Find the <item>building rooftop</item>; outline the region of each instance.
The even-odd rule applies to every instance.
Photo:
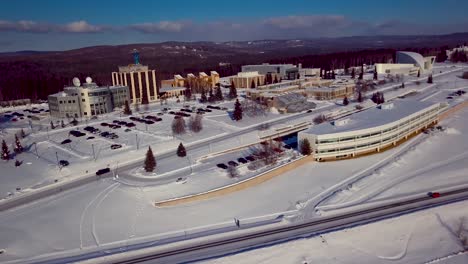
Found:
[[[341,119],[332,122],[328,122],[313,126],[304,132],[307,133],[317,135],[329,134],[354,131],[381,126],[401,119],[412,114],[434,105],[435,103],[410,100],[397,100],[384,104],[354,114],[342,119],[350,119],[344,124],[340,121]]]
[[[162,92],[177,91],[181,91],[181,90],[183,91],[187,88],[185,87],[172,87],[168,86],[170,87],[161,87],[159,91]]]

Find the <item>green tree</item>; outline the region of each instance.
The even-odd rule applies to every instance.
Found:
[[[309,140],[306,138],[304,138],[300,143],[300,153],[305,156],[313,154],[312,153],[312,149]]]
[[[432,74],[428,76],[428,80],[427,83],[432,84],[433,83],[433,79]]]
[[[234,82],[232,82],[231,85],[229,92],[229,98],[232,99],[237,98],[237,90],[235,86]]]
[[[190,101],[192,97],[192,93],[191,88],[187,87],[184,92],[184,95],[185,101]]]
[[[15,146],[14,151],[17,153],[21,153],[23,151],[23,147],[17,135],[15,133]]]
[[[153,172],[156,167],[156,161],[154,155],[150,146],[149,145],[144,164],[144,168],[146,172]]]
[[[207,102],[206,92],[204,88],[202,88],[201,91],[201,95],[200,102],[203,103]]]
[[[217,87],[215,92],[215,96],[216,100],[222,101],[223,100],[224,100],[222,92],[221,87]]]
[[[345,96],[343,100],[343,105],[345,105],[345,106],[349,104],[349,101],[347,97]]]
[[[242,120],[242,117],[243,113],[241,105],[238,99],[236,99],[236,103],[235,101],[233,116],[234,120],[238,121]]]
[[[2,140],[2,154],[1,158],[4,160],[9,160],[10,158],[10,153],[7,145],[5,141],[6,140]]]
[[[378,80],[378,77],[377,68],[376,66],[374,70],[374,74],[373,78],[374,80]]]
[[[180,143],[177,149],[177,156],[181,157],[185,157],[187,155],[186,150],[182,143]]]

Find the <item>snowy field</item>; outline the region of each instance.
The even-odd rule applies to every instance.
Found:
[[[215,164],[234,159],[247,154],[242,151],[201,159],[208,154],[258,141],[259,132],[255,130],[227,139],[221,143],[207,144],[188,154],[187,158],[171,157],[158,161],[158,168],[155,175],[146,175],[138,166],[128,171],[122,171],[120,179],[104,179],[24,206],[0,213],[0,249],[5,249],[5,253],[0,255],[0,262],[17,260],[81,248],[94,248],[118,241],[126,241],[130,244],[136,239],[176,235],[223,226],[234,226],[233,218],[249,221],[296,210],[308,217],[316,217],[314,202],[322,202],[319,206],[338,206],[350,202],[362,203],[390,198],[395,195],[408,195],[442,186],[446,187],[466,182],[463,148],[467,149],[464,133],[468,132],[468,109],[441,123],[447,130],[421,135],[394,149],[381,153],[356,159],[325,163],[309,163],[255,187],[213,199],[173,207],[157,208],[153,206],[155,201],[205,190],[234,182],[222,169],[213,168]],[[12,162],[1,162],[0,169],[6,172],[0,181],[0,199],[20,185],[23,189],[46,184],[63,178],[77,175],[111,165],[112,169],[120,163],[144,157],[146,146],[151,145],[156,155],[175,148],[181,142],[188,144],[241,130],[264,121],[250,118],[240,125],[230,120],[226,111],[215,110],[205,115],[203,133],[184,135],[174,139],[170,133],[171,115],[162,114],[163,122],[146,126],[136,122],[137,127],[126,133],[123,128],[111,130],[119,135],[119,139],[105,139],[98,136],[94,139],[86,140],[90,133],[81,138],[70,137],[74,142],[65,146],[59,143],[68,137],[71,127],[47,132],[44,128],[51,121],[46,118],[40,124],[41,131],[27,137],[23,145],[37,142],[39,158],[35,156],[35,147],[20,156],[25,163],[17,169]],[[448,102],[453,105],[463,100],[468,96],[452,99],[446,99],[451,89],[468,86],[465,80],[459,80],[456,72],[435,79],[435,87],[423,82],[419,84],[409,84],[406,88],[397,90],[383,86],[376,90],[384,90],[386,98],[396,97],[414,89],[419,91],[410,97],[437,102]],[[337,190],[337,186],[362,173],[368,176],[325,201],[320,199]],[[2,137],[10,142],[21,124],[15,123],[15,128],[10,128],[10,123],[2,123]],[[117,113],[113,113],[87,123],[99,128],[100,123],[119,119],[128,120]],[[315,112],[301,118],[284,121],[272,128],[311,120]],[[339,113],[344,107],[326,103],[317,108],[323,107],[324,111]],[[56,152],[59,158],[70,160],[70,166],[59,170],[56,165]],[[396,256],[402,252],[389,247],[389,252],[383,252],[381,256]],[[367,175],[368,169],[387,160],[392,161]],[[163,106],[152,105],[147,114],[158,114]],[[109,144],[122,143],[123,148],[111,151]],[[270,113],[265,120],[271,120],[286,116]],[[174,104],[168,106],[178,110],[184,103]],[[97,160],[93,162],[92,145],[97,154]],[[233,102],[226,102],[221,105],[231,109]],[[407,176],[412,172],[419,172],[406,179],[398,176]],[[183,177],[182,181],[176,182],[177,177]],[[375,263],[371,260],[360,263]],[[80,130],[87,124],[81,123]],[[452,68],[440,68],[447,71]]]
[[[466,241],[468,234],[468,201],[464,201],[413,213],[365,225],[324,234],[304,239],[299,239],[289,242],[275,245],[203,262],[209,264],[264,264],[271,263],[294,264],[312,264],[317,263],[340,264],[360,264],[364,263],[383,264],[391,263],[396,264],[463,264],[468,263],[468,245]],[[464,231],[459,231],[462,222]]]

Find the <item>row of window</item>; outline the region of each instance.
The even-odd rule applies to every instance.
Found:
[[[326,149],[324,150],[316,151],[316,153],[331,153],[339,151],[345,151],[349,150],[367,148],[379,145],[380,144],[385,143],[396,140],[399,138],[401,138],[415,129],[422,126],[427,123],[429,118],[427,118],[421,122],[419,122],[399,133],[385,138],[384,139],[371,142],[358,145],[345,147],[341,148]]]
[[[434,113],[438,112],[438,108],[436,108],[424,113],[410,119],[400,124],[384,130],[380,132],[380,131],[372,133],[355,136],[346,137],[342,138],[336,138],[330,139],[316,140],[315,144],[323,144],[343,142],[356,140],[363,139],[380,135],[395,131],[399,128],[403,128],[411,122],[425,116],[433,115]]]

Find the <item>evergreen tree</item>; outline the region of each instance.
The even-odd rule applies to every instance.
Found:
[[[421,72],[419,69],[418,72],[417,76],[419,79]]]
[[[129,102],[126,100],[124,104],[123,114],[124,113],[126,115],[131,115],[132,113],[132,111],[130,109]]]
[[[9,160],[10,158],[10,153],[7,145],[5,141],[6,140],[2,140],[2,154],[1,158],[4,160]]]
[[[331,75],[331,79],[336,79],[335,73],[333,69],[332,71]]]
[[[51,129],[55,129],[55,127],[52,121],[50,121],[50,125]]]
[[[185,101],[190,101],[192,97],[192,93],[191,88],[187,87],[184,92],[184,95]]]
[[[200,102],[203,103],[207,102],[206,92],[204,88],[202,88],[201,91],[201,95]]]
[[[234,83],[232,83],[230,89],[229,94],[229,98],[232,99],[237,98],[237,91],[235,86]]]
[[[21,138],[25,138],[26,136],[26,135],[23,129],[22,128],[20,132]]]
[[[215,92],[215,96],[216,100],[222,101],[223,100],[224,100],[222,92],[221,87],[217,87]]]
[[[180,143],[177,149],[177,156],[181,157],[185,157],[187,155],[186,150],[182,143]]]
[[[61,127],[64,128],[65,126],[64,122],[65,121],[61,120]]]
[[[256,85],[254,79],[252,79],[252,81],[250,85],[250,88],[256,88]]]
[[[401,88],[405,88],[405,84],[404,81],[401,85]]]
[[[433,83],[433,79],[432,74],[428,76],[428,81],[426,82],[432,84]]]
[[[355,79],[355,68],[353,67],[351,74],[351,78],[354,79]]]
[[[306,137],[305,139],[301,140],[300,145],[300,153],[305,156],[313,154],[312,153],[312,151],[311,146],[309,141]]]
[[[343,100],[343,105],[347,106],[349,103],[349,101],[347,97],[345,96]]]
[[[374,80],[378,80],[378,77],[377,68],[376,66],[374,70],[374,74],[373,78]]]
[[[363,101],[363,99],[361,91],[359,91],[358,94],[358,99],[357,99],[359,103],[362,103]]]
[[[211,88],[209,90],[208,101],[213,103],[214,101],[215,103],[216,99]]]
[[[172,127],[172,131],[174,135],[184,134],[186,132],[185,127],[185,120],[180,116],[175,116],[171,126]]]
[[[14,151],[17,153],[21,153],[23,150],[23,146],[22,146],[20,141],[17,135],[15,133],[15,144]]]
[[[242,110],[241,105],[238,99],[236,99],[235,106],[234,110],[233,115],[234,120],[238,121],[242,120],[242,116],[243,114]]]
[[[156,161],[154,155],[150,146],[149,145],[144,164],[144,168],[146,172],[153,172],[156,166]]]

